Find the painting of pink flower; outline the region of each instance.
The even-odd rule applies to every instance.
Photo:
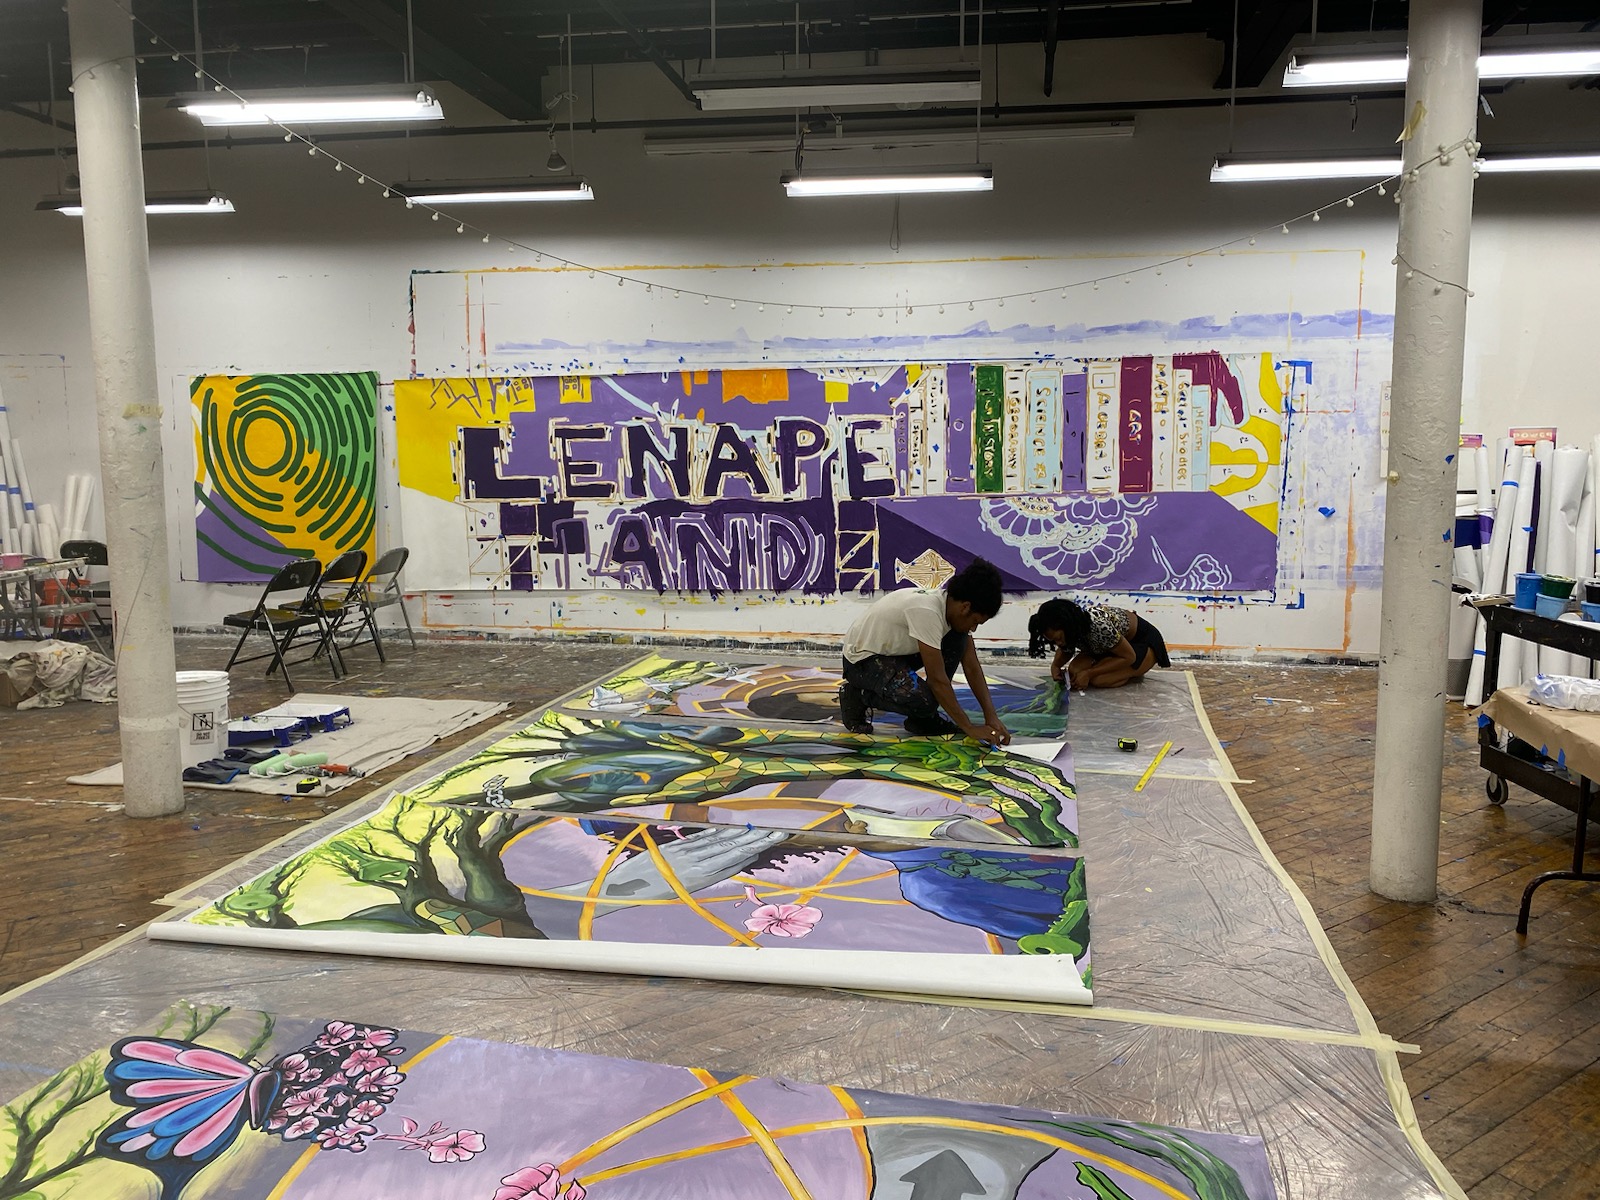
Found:
[[[576,1181],[571,1181],[563,1195],[558,1171],[554,1164],[545,1163],[540,1165],[522,1168],[501,1180],[502,1185],[494,1194],[491,1200],[584,1200],[586,1189]]]
[[[388,1068],[385,1062],[385,1069],[374,1070],[354,1080],[357,1091],[364,1093],[378,1093],[396,1088],[404,1079],[404,1074]]]
[[[294,1140],[304,1137],[318,1128],[318,1122],[316,1118],[308,1115],[300,1118],[283,1129],[282,1136],[285,1140]]]
[[[358,1030],[355,1036],[364,1046],[370,1049],[378,1049],[392,1044],[398,1036],[395,1030],[384,1028],[371,1028],[365,1027]]]
[[[277,1068],[287,1080],[298,1081],[320,1074],[311,1068],[306,1054],[298,1052],[287,1056],[278,1062]]]
[[[769,934],[777,937],[802,938],[810,934],[823,915],[820,909],[806,905],[788,903],[779,905],[761,904],[753,886],[746,886],[748,900],[759,905],[745,923],[747,929],[756,935]]]
[[[316,1040],[318,1045],[326,1047],[333,1047],[347,1042],[353,1039],[356,1033],[356,1026],[347,1022],[335,1021],[327,1024],[323,1033]]]
[[[361,1048],[354,1051],[341,1063],[341,1068],[348,1077],[353,1077],[389,1066],[388,1060],[374,1049]]]
[[[485,1139],[481,1133],[467,1128],[445,1135],[430,1142],[427,1149],[429,1160],[436,1163],[464,1162],[485,1149]]]
[[[285,1114],[298,1117],[320,1108],[326,1102],[328,1091],[327,1087],[313,1087],[291,1094],[282,1102],[282,1109]]]
[[[345,1149],[355,1153],[366,1150],[366,1137],[377,1132],[376,1127],[358,1122],[348,1122],[341,1125],[322,1130],[317,1136],[318,1143],[324,1150]]]
[[[363,1099],[351,1109],[350,1118],[363,1121],[369,1121],[385,1113],[385,1106],[372,1099]]]

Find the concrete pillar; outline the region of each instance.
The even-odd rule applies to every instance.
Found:
[[[1406,115],[1416,126],[1404,149],[1405,168],[1418,168],[1417,179],[1405,179],[1400,195],[1396,300],[1380,636],[1380,665],[1370,871],[1371,889],[1395,900],[1430,902],[1436,898],[1447,648],[1451,603],[1455,484],[1464,352],[1467,277],[1474,159],[1459,143],[1476,137],[1481,0],[1411,0]],[[1429,161],[1453,145],[1444,161]]]
[[[68,9],[88,291],[89,322],[97,404],[103,497],[118,648],[118,697],[126,815],[147,818],[179,812],[183,807],[164,490],[161,407],[158,395],[132,24],[128,10],[114,0],[68,0]]]

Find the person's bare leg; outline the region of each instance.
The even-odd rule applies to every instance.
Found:
[[[1142,659],[1137,665],[1123,659],[1107,656],[1097,661],[1087,674],[1087,686],[1103,688],[1121,687],[1142,677],[1155,665],[1154,651],[1146,650]]]

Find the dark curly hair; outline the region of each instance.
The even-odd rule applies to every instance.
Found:
[[[1070,600],[1057,598],[1045,601],[1030,618],[1028,626],[1029,634],[1028,654],[1033,657],[1040,657],[1054,648],[1046,638],[1046,630],[1062,630],[1064,637],[1064,647],[1069,653],[1086,645],[1089,631],[1089,616],[1081,606]]]
[[[947,581],[945,589],[951,600],[969,602],[975,612],[991,618],[1000,610],[1003,600],[1001,575],[993,564],[982,558],[977,558]]]

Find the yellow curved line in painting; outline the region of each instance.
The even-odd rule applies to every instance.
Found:
[[[645,826],[638,825],[617,842],[601,865],[587,892],[584,910],[580,918],[578,934],[579,940],[592,940],[592,930],[598,896],[609,871],[623,851],[640,833],[645,832]]]
[[[811,1194],[764,1125],[731,1090],[722,1093],[718,1099],[748,1132],[754,1143],[766,1158],[774,1174],[786,1190],[792,1200],[813,1200]],[[698,1069],[692,1069],[691,1073],[704,1084],[715,1084],[715,1079],[709,1073]]]
[[[629,1122],[599,1139],[559,1164],[558,1171],[564,1177],[572,1175],[583,1165],[636,1134],[668,1118],[753,1080],[756,1076],[740,1075],[726,1081],[718,1082],[666,1104]],[[742,1143],[747,1143],[747,1139],[737,1139]]]
[[[862,1130],[882,1126],[916,1126],[960,1129],[1018,1137],[1070,1152],[1080,1158],[1097,1162],[1126,1177],[1145,1184],[1171,1200],[1189,1200],[1184,1194],[1162,1180],[1120,1160],[1039,1130],[961,1118],[920,1115],[869,1117],[853,1115],[844,1119],[810,1122],[766,1131],[773,1140],[813,1133],[840,1130]],[[585,1176],[583,1181],[587,1186],[656,1166],[756,1144],[752,1137],[743,1137],[655,1156],[630,1162]]]
[[[643,831],[643,839],[646,849],[659,872],[672,890],[688,907],[705,920],[733,938],[738,942],[751,948],[761,948],[759,944],[746,933],[725,922],[701,905],[684,886],[678,878],[646,827],[640,826]]]
[[[869,1145],[864,1128],[856,1127],[851,1130],[852,1137],[861,1158],[864,1184],[863,1195],[870,1197],[874,1191],[875,1173]],[[831,1085],[828,1090],[835,1098],[848,1118],[859,1119],[864,1118],[864,1113],[847,1090]]]

